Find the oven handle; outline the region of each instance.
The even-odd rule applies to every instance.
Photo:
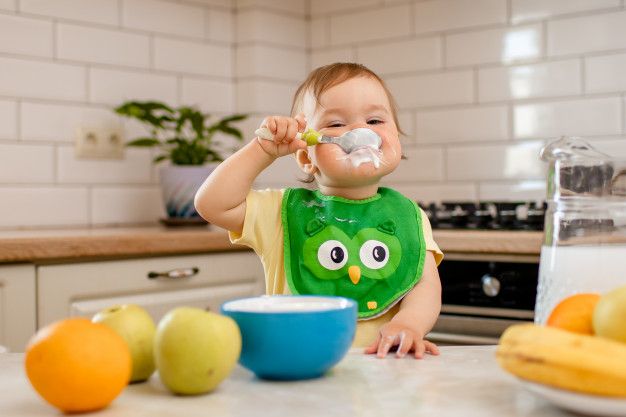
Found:
[[[443,343],[456,343],[468,345],[498,345],[499,338],[495,337],[475,336],[460,334],[447,333],[431,332],[426,337],[429,341]]]

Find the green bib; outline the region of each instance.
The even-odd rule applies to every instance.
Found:
[[[284,233],[284,252],[286,277],[291,293],[302,295],[334,295],[352,298],[358,302],[358,314],[360,319],[374,318],[384,313],[418,282],[422,274],[425,255],[425,245],[421,222],[421,214],[416,204],[396,191],[386,188],[380,188],[375,196],[364,200],[350,200],[339,197],[323,195],[319,192],[299,188],[284,190],[281,215]]]

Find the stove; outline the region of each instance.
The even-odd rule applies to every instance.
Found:
[[[475,344],[496,344],[502,332],[510,325],[522,322],[532,322],[534,318],[534,309],[539,271],[539,256],[472,254],[452,254],[445,257],[438,269],[442,284],[442,310],[439,318],[428,338],[442,345]],[[440,203],[420,204],[430,220],[433,229],[530,231],[543,231],[546,206],[544,202],[520,202],[488,201],[482,202],[445,201]]]
[[[427,215],[433,229],[473,229],[496,230],[543,230],[546,203],[533,201],[521,202],[500,202],[496,201],[490,202],[479,202],[445,201],[441,203],[432,203],[426,204],[418,203]]]

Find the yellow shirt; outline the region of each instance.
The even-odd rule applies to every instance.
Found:
[[[246,199],[246,210],[242,234],[231,232],[229,234],[231,242],[247,246],[253,249],[260,258],[264,268],[266,284],[266,294],[271,295],[278,295],[291,294],[285,277],[284,260],[283,230],[281,218],[281,206],[283,194],[283,190],[251,190]],[[400,302],[384,314],[371,320],[362,320],[358,321],[356,336],[353,345],[360,347],[372,344],[378,334],[379,327],[390,320],[398,312]],[[425,213],[420,210],[422,215],[422,226],[426,249],[432,252],[438,265],[443,258],[443,254],[433,239],[431,226]]]

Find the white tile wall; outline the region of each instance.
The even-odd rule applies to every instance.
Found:
[[[150,64],[149,51],[149,39],[148,35],[120,32],[119,30],[95,28],[81,25],[69,24],[58,24],[57,29],[57,57],[63,59],[94,63],[98,63],[131,66],[147,68]]]
[[[486,68],[478,70],[478,95],[481,102],[542,97],[555,97],[580,94],[582,89],[581,76],[581,63],[579,59],[572,59],[561,61],[554,61],[530,65]]]
[[[0,15],[0,52],[3,52],[36,56],[51,57],[53,52],[52,32],[53,26],[51,22],[38,19],[24,17],[5,15]],[[21,40],[16,43],[16,39]]]
[[[336,61],[358,61],[372,68],[386,80],[400,107],[400,124],[409,136],[401,140],[408,159],[384,182],[423,202],[456,199],[539,199],[543,197],[545,167],[538,159],[539,148],[550,138],[565,134],[586,136],[604,152],[626,154],[626,78],[626,6],[622,0],[225,0],[0,0],[0,202],[0,228],[153,223],[163,214],[154,166],[149,161],[154,153],[129,148],[123,161],[77,160],[73,155],[74,130],[80,126],[123,126],[129,139],[143,134],[139,123],[119,119],[110,108],[125,99],[160,99],[172,105],[196,105],[218,117],[235,112],[250,112],[250,119],[241,125],[248,141],[265,115],[289,112],[293,93],[310,68]],[[259,178],[259,185],[300,186],[297,164],[290,158],[282,158]]]
[[[421,33],[479,26],[506,22],[507,15],[506,0],[429,0],[431,1],[416,2],[415,7],[415,28],[417,33]]]
[[[118,25],[119,6],[119,2],[108,0],[56,0],[52,1],[46,0],[19,0],[19,10],[24,13],[59,18],[95,23],[114,25]]]
[[[514,134],[516,138],[547,138],[565,135],[587,136],[600,135],[612,135],[622,133],[622,123],[623,117],[622,104],[619,96],[609,98],[599,98],[516,105],[514,109]]]

